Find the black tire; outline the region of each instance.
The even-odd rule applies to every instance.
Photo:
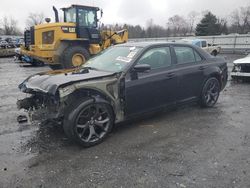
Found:
[[[63,66],[61,67],[65,69],[72,68],[73,68],[81,65],[85,63],[90,57],[90,55],[87,49],[83,47],[79,46],[71,46],[69,47],[63,52],[60,64]],[[80,59],[81,58],[83,58],[83,63],[80,64],[76,66],[76,65],[74,66],[73,60],[72,60],[74,56],[75,55],[78,54],[79,54]]]
[[[207,79],[203,87],[201,95],[200,104],[203,107],[213,107],[216,103],[219,97],[220,91],[220,84],[217,78],[213,77],[212,77],[208,79]]]
[[[216,50],[212,51],[211,55],[216,56],[218,55],[216,54],[218,54]]]
[[[62,69],[62,66],[59,64],[49,64],[49,67],[53,70],[58,70]]]
[[[84,147],[88,147],[96,145],[100,143],[107,137],[109,133],[112,129],[114,122],[114,117],[113,112],[111,107],[108,103],[104,102],[94,102],[94,99],[86,98],[79,101],[75,100],[65,111],[64,115],[63,127],[64,131],[68,138],[78,143]]]

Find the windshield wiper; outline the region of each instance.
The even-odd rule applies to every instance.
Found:
[[[89,67],[80,67],[74,71],[73,74],[82,74],[89,73],[89,70],[99,70],[97,68]]]

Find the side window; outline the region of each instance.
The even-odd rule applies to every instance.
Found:
[[[177,46],[179,47],[174,47],[175,52],[176,54],[177,60],[177,64],[183,64],[196,62],[196,58],[194,54],[194,50],[192,48],[183,46],[184,47],[181,47]]]
[[[144,54],[139,60],[137,63],[138,64],[147,64],[151,66],[151,69],[155,69],[160,68],[171,66],[171,57],[170,48],[168,47],[158,47],[160,48],[155,48],[151,49],[144,53]]]
[[[202,47],[207,47],[207,42],[206,41],[202,41]]]
[[[194,50],[194,51],[196,62],[198,62],[202,61],[202,59],[200,55]]]

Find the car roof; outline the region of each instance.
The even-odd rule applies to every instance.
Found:
[[[136,42],[130,41],[132,42],[123,43],[125,44],[121,44],[118,46],[123,46],[136,47],[140,47],[145,48],[153,46],[162,45],[178,44],[183,45],[187,45],[192,46],[194,45],[191,45],[185,42],[179,42],[171,41],[173,42],[167,41],[154,41],[140,42]]]
[[[207,58],[211,58],[211,55],[206,52],[199,47],[193,44],[181,41],[175,41],[177,42],[173,41],[172,42],[168,41],[154,41],[138,42],[131,42],[133,41],[117,45],[116,46],[133,47],[137,47],[146,48],[162,45],[168,45],[175,44],[179,45],[188,46],[196,49],[200,54],[207,59]]]

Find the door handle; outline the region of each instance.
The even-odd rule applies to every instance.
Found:
[[[171,72],[166,75],[167,79],[170,79],[174,77],[175,75],[175,73],[173,72]]]
[[[199,70],[203,70],[207,68],[207,66],[201,66],[200,65]]]

